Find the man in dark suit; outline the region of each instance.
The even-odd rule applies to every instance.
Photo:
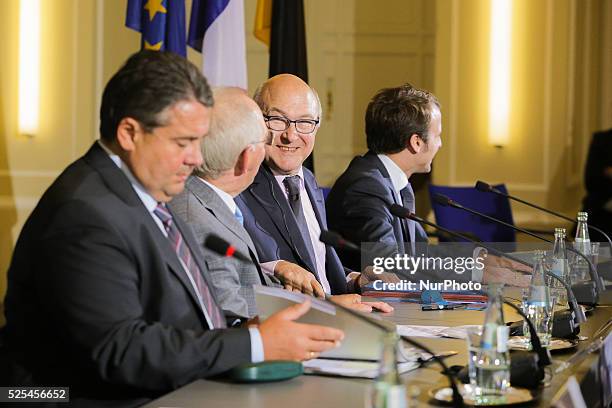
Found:
[[[255,102],[241,88],[219,88],[214,91],[214,103],[210,132],[201,145],[203,163],[187,181],[185,190],[174,198],[169,205],[175,213],[191,226],[204,252],[204,259],[223,310],[241,316],[253,316],[257,314],[253,288],[254,284],[281,285],[274,275],[280,278],[285,287],[323,296],[323,291],[313,274],[296,265],[285,261],[260,263],[254,243],[243,226],[243,217],[233,198],[251,184],[265,155],[264,145],[270,143],[270,134],[266,128],[261,111]],[[211,233],[222,238],[243,254],[250,256],[253,262],[249,263],[225,257],[204,246]],[[301,280],[287,278],[292,274],[303,275]]]
[[[288,74],[281,74],[269,79],[258,88],[254,98],[264,114],[265,122],[273,137],[272,142],[265,146],[266,157],[252,184],[240,196],[239,205],[245,215],[245,227],[255,242],[260,260],[267,262],[281,259],[295,263],[313,273],[327,294],[342,295],[350,291],[359,277],[360,273],[353,273],[348,278],[335,250],[319,241],[320,232],[327,229],[327,223],[323,195],[312,173],[302,165],[313,149],[321,114],[321,106],[316,92],[298,77]],[[370,309],[372,305],[384,310],[392,310],[387,304],[369,304],[363,309]],[[347,299],[349,303],[361,302],[356,295],[335,300]]]
[[[327,199],[330,228],[358,242],[368,242],[385,244],[377,247],[376,256],[389,256],[395,253],[414,253],[415,242],[427,242],[427,237],[421,225],[411,220],[404,220],[392,215],[388,206],[393,203],[415,210],[414,194],[409,179],[412,174],[430,171],[432,161],[441,145],[441,117],[438,100],[431,94],[406,85],[402,87],[381,90],[371,101],[366,112],[366,128],[368,151],[364,156],[355,157],[333,186]],[[361,261],[352,254],[340,252],[341,259],[352,269]]]
[[[280,312],[257,326],[245,328],[229,328],[220,309],[197,244],[189,228],[164,204],[183,190],[185,182],[193,168],[201,164],[200,141],[208,131],[213,100],[208,85],[198,69],[183,58],[170,53],[145,51],[133,55],[106,85],[101,106],[101,137],[84,156],[69,166],[46,191],[21,232],[8,273],[8,290],[5,302],[7,322],[5,340],[16,372],[30,374],[11,379],[11,385],[68,386],[72,406],[135,406],[196,379],[221,373],[239,364],[271,359],[300,360],[317,356],[319,351],[333,347],[343,334],[335,329],[298,324],[292,321],[308,309],[308,302]]]
[[[365,119],[368,152],[362,156],[355,157],[333,186],[327,198],[327,209],[330,228],[359,243],[368,243],[369,248],[362,256],[361,262],[368,266],[374,257],[391,257],[404,254],[419,256],[427,243],[427,236],[421,225],[414,221],[397,218],[389,210],[390,204],[398,204],[415,212],[415,197],[409,179],[413,174],[430,172],[432,162],[442,144],[441,137],[441,118],[440,105],[433,94],[406,84],[398,87],[382,89],[373,97],[367,108]],[[525,270],[524,266],[489,256],[486,262],[489,277],[524,286],[529,282],[528,277],[517,276],[503,268],[508,267]],[[451,278],[482,281],[482,271],[473,270],[470,276],[461,276],[443,271],[433,271],[431,277],[444,279]],[[354,253],[340,252],[340,257],[348,267],[358,267],[360,259]]]

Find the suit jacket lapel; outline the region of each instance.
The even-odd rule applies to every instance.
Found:
[[[262,283],[268,285],[272,285],[272,281],[270,277],[261,270],[255,246],[252,240],[245,229],[230,211],[227,205],[216,192],[205,183],[193,176],[188,179],[186,186],[194,195],[197,200],[222,224],[239,239],[246,244],[251,258],[256,268]]]
[[[171,270],[183,285],[189,294],[205,325],[206,323],[199,301],[194,289],[181,264],[176,253],[167,238],[162,232],[141,200],[136,193],[129,180],[119,167],[113,162],[105,151],[95,142],[84,158],[92,167],[98,171],[108,188],[112,191],[126,203],[146,227],[156,244],[159,252]],[[198,261],[198,265],[201,269],[203,267]],[[193,246],[189,245],[193,252]],[[183,229],[179,228],[182,234]],[[174,217],[175,220],[179,217]]]
[[[394,203],[404,206],[402,201],[398,202],[398,198],[396,196],[394,187],[390,176],[385,166],[375,153],[368,151],[364,157],[364,159],[372,162],[381,173],[384,179],[384,184]],[[397,246],[403,254],[404,252],[404,242],[410,242],[410,235],[407,220],[398,218],[396,217],[394,222],[399,228],[398,232],[402,235],[397,237],[402,244]]]
[[[216,192],[202,181],[193,176],[188,179],[186,187],[191,191],[199,202],[209,211],[213,214],[216,219],[248,246],[251,251],[256,252],[255,247],[250,237],[244,228],[231,212],[226,204]]]
[[[309,258],[306,246],[301,237],[301,233],[293,215],[293,213],[283,192],[268,167],[264,164],[262,164],[259,171],[249,189],[252,194],[270,216],[273,222],[287,243],[315,275],[316,268],[314,260]]]
[[[182,221],[181,218],[172,213],[173,219],[182,235],[185,242],[189,248],[194,259],[200,271],[202,276],[209,288],[215,302],[218,306],[219,302],[216,298],[213,288],[214,286],[211,281],[208,273],[205,273],[206,267],[201,254],[201,250],[198,243],[189,226]],[[187,277],[186,279],[188,283],[191,288],[192,286]],[[181,265],[181,270],[185,276],[185,273]],[[175,258],[178,259],[178,257],[175,252]]]
[[[308,172],[304,171],[304,178],[305,188],[312,204],[313,209],[321,230],[327,230],[327,224],[325,219],[321,213],[325,205],[322,193],[316,182],[315,178]]]

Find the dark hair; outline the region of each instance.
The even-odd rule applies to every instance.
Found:
[[[156,127],[162,125],[159,115],[163,110],[181,100],[194,99],[208,107],[213,105],[212,92],[206,80],[197,67],[181,56],[170,52],[148,51],[144,50],[132,55],[107,84],[103,94],[100,112],[100,133],[102,139],[111,142],[115,140],[118,125],[123,118],[130,117],[138,121],[148,133]]]
[[[365,124],[368,149],[378,154],[386,154],[399,152],[406,148],[407,142],[413,134],[418,134],[426,143],[428,138],[428,132],[434,107],[439,109],[440,105],[435,96],[427,91],[418,89],[409,84],[405,84],[399,87],[382,89],[373,97],[368,106],[365,117]]]

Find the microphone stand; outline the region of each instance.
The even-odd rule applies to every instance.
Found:
[[[445,206],[449,206],[466,211],[470,213],[481,217],[515,230],[529,235],[538,239],[552,244],[554,242],[546,238],[526,230],[477,211],[464,206],[441,194],[436,194],[433,199],[439,204]],[[591,260],[585,255],[571,247],[566,247],[567,250],[576,254],[585,260],[589,267],[589,273],[593,282],[594,282],[597,296],[593,303],[596,304],[598,300],[598,295],[605,290],[605,288]]]
[[[478,191],[485,192],[491,192],[513,200],[519,202],[523,204],[547,213],[571,222],[576,225],[576,220],[559,213],[553,211],[539,206],[521,199],[505,193],[495,188],[489,184],[482,181],[477,181],[475,187]],[[595,226],[591,225],[587,223],[588,228],[600,233],[606,238],[612,251],[612,241],[609,235],[601,229]]]

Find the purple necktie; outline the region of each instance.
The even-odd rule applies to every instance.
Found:
[[[164,204],[159,204],[154,211],[155,214],[162,222],[168,235],[168,238],[179,258],[183,263],[187,272],[190,276],[195,284],[196,289],[199,293],[205,308],[210,318],[214,328],[226,328],[226,322],[220,309],[215,302],[209,288],[192,256],[191,251],[184,241],[180,232],[173,221],[172,216]]]

